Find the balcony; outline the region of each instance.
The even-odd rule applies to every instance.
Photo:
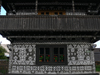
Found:
[[[69,16],[65,15],[61,16],[52,16],[46,15],[48,16],[44,15],[36,15],[26,16],[22,15],[24,16],[18,16],[15,15],[11,16],[0,16],[0,31],[30,31],[28,30],[33,31],[100,31],[100,16]]]

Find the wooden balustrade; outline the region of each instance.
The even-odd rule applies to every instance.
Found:
[[[98,16],[69,16],[65,15],[59,16],[54,15],[56,16],[44,15],[38,15],[24,16],[26,15],[20,16],[13,15],[11,16],[0,16],[0,30],[17,30],[15,31],[20,30],[33,30],[31,31],[40,30],[44,31],[46,30],[61,31],[100,31],[100,17]]]

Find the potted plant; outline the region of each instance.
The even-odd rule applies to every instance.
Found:
[[[39,62],[42,62],[43,58],[44,58],[42,54],[39,58]]]
[[[64,55],[60,55],[60,60],[62,63],[64,59]]]
[[[51,55],[47,55],[46,57],[46,61],[49,62],[50,56]]]
[[[55,62],[57,62],[58,58],[59,57],[55,56],[54,57]]]

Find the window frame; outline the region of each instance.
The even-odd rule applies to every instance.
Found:
[[[62,45],[58,44],[60,45],[49,45],[45,44],[47,45],[36,45],[36,65],[67,65],[67,45],[63,44],[65,45],[60,44]],[[39,56],[40,58],[39,52],[40,48],[50,48],[50,62],[39,62]],[[57,49],[64,48],[64,62],[54,62],[53,60],[54,56],[54,52],[52,55],[52,53],[54,50],[54,48],[59,48]],[[60,50],[59,51],[60,53]],[[59,55],[60,55],[60,54],[59,53]],[[59,58],[60,58],[60,57],[59,56]]]
[[[54,12],[54,15],[58,15],[58,12]]]
[[[63,13],[61,12],[59,12],[59,15],[63,15]]]
[[[48,13],[47,11],[45,15],[49,15],[49,11]]]
[[[41,15],[44,15],[44,12],[41,12]]]

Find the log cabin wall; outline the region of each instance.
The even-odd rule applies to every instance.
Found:
[[[95,65],[94,60],[93,47],[92,43],[100,38],[100,17],[98,16],[100,12],[99,10],[100,6],[100,1],[95,0],[87,0],[89,1],[83,0],[33,0],[26,0],[28,1],[22,0],[2,0],[3,4],[2,4],[4,8],[5,8],[7,12],[7,16],[0,16],[0,34],[7,37],[12,43],[13,44],[8,47],[11,51],[9,63],[9,74],[58,74],[62,75],[63,74],[87,74],[98,75],[96,74],[95,73]],[[46,49],[50,50],[51,54],[50,55],[50,60],[43,60],[46,56],[46,52],[44,52],[44,58],[42,56],[42,52],[41,54],[40,49]],[[59,50],[57,55],[54,49],[63,50],[64,48],[64,52],[63,59],[65,60],[60,60],[60,51]],[[55,62],[55,60],[58,55],[59,59],[58,57],[59,63],[55,63],[58,61],[57,60]],[[45,15],[47,11],[51,14],[49,15]],[[58,15],[61,13],[62,11],[62,15]],[[44,15],[40,15],[43,14],[44,11]],[[50,47],[48,48],[45,47]]]
[[[9,46],[9,48],[11,51],[9,63],[10,63],[9,66],[9,75],[11,72],[11,74],[15,73],[13,74],[79,74],[84,73],[82,74],[89,73],[87,74],[95,73],[95,67],[94,54],[90,47],[93,46],[93,45],[89,43],[85,43],[81,42],[82,43],[76,42],[77,43],[73,42],[69,42],[71,43],[65,42],[45,42],[41,43],[37,42],[32,43],[26,42],[27,43],[23,42],[22,43],[16,42],[18,43],[13,43],[13,44]],[[46,62],[46,64],[44,64],[40,61],[39,57],[40,57],[38,54],[39,52],[37,48],[38,45],[42,45],[42,49],[43,47],[43,45],[48,45],[50,47],[49,45],[61,45],[59,46],[64,45],[66,47],[64,57],[67,60],[65,64],[63,64],[59,65],[58,62],[53,63],[55,65],[52,65],[52,62],[49,64],[48,63],[50,62]],[[62,61],[65,62],[65,61],[66,60]],[[38,64],[41,63],[43,64]],[[40,63],[37,63],[38,62]]]

